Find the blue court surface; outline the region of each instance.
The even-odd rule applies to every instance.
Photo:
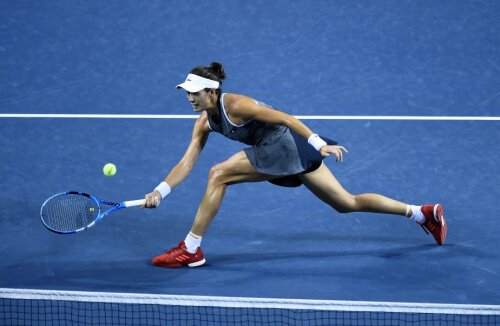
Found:
[[[0,270],[0,288],[301,299],[500,305],[500,269],[498,207],[500,195],[500,2],[496,1],[244,1],[4,1],[0,2]],[[337,140],[350,150],[343,163],[325,161],[344,187],[352,193],[375,192],[412,204],[442,202],[449,225],[447,243],[440,248],[419,226],[401,217],[365,213],[339,214],[303,188],[282,188],[266,183],[230,185],[221,208],[202,242],[208,265],[198,269],[164,269],[150,266],[149,259],[176,245],[189,230],[202,195],[210,167],[245,147],[212,133],[193,173],[155,211],[132,208],[110,215],[93,228],[77,235],[59,235],[47,231],[40,222],[39,209],[45,199],[58,191],[77,190],[115,201],[139,199],[152,190],[182,156],[191,138],[194,118],[171,116],[193,114],[183,92],[173,89],[195,65],[208,65],[212,60],[223,63],[229,78],[223,83],[223,91],[246,94],[296,116],[310,116],[303,120],[315,132]],[[169,115],[155,118],[81,118],[81,114]],[[116,163],[119,172],[113,177],[102,176],[101,168],[106,162]],[[66,118],[47,117],[43,114],[71,114]]]

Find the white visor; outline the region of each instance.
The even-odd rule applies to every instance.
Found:
[[[193,74],[189,74],[186,79],[185,82],[180,84],[175,87],[178,88],[182,88],[191,93],[195,93],[207,88],[212,89],[218,89],[220,84],[218,81],[216,81],[209,79]]]

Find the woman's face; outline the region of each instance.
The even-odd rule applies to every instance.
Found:
[[[202,89],[201,91],[194,93],[187,92],[187,97],[193,108],[194,112],[199,112],[203,110],[209,110],[215,108],[217,104],[217,99],[215,90],[211,90],[207,91]]]

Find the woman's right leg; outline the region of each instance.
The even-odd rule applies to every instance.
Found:
[[[210,171],[206,189],[196,215],[191,231],[194,235],[202,236],[215,216],[219,208],[228,185],[245,182],[255,182],[268,180],[274,177],[260,173],[253,167],[244,151],[240,151],[227,160],[212,167]]]
[[[200,247],[202,237],[219,209],[228,185],[244,182],[254,182],[267,180],[274,177],[259,173],[251,164],[244,151],[240,151],[227,160],[212,167],[209,176],[206,189],[199,207],[194,221],[191,230],[184,240],[176,247],[152,259],[152,264],[161,267],[180,267],[185,266],[194,267],[203,266],[206,262]]]

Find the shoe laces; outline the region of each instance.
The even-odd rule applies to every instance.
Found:
[[[172,248],[166,251],[165,250],[165,254],[169,255],[170,256],[176,256],[184,252],[184,248],[182,246],[183,242],[181,241],[178,245],[178,246]]]

